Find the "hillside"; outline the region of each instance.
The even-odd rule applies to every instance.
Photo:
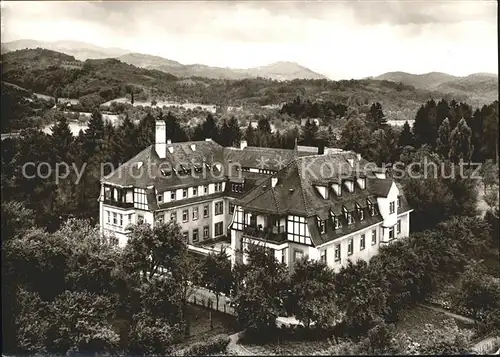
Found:
[[[27,39],[23,39],[4,43],[2,43],[2,53],[24,49],[29,49],[42,48],[65,53],[83,61],[87,59],[100,59],[120,56],[129,52],[128,50],[117,48],[106,48],[83,42],[75,41],[58,41],[54,42],[46,41],[40,41]]]
[[[479,102],[490,102],[498,98],[498,75],[489,73],[476,73],[465,77],[461,77],[439,72],[433,72],[419,75],[402,72],[389,72],[370,79],[384,80],[411,85],[419,89],[435,90],[439,92],[469,96],[473,100]]]
[[[277,62],[266,66],[244,69],[240,69],[215,67],[199,64],[184,65],[176,61],[169,60],[162,57],[148,55],[137,53],[132,53],[117,57],[120,61],[140,67],[150,69],[155,69],[173,74],[180,77],[192,77],[190,76],[220,79],[234,79],[255,78],[259,77],[277,80],[308,79],[327,79],[327,77],[318,73],[314,72],[307,68],[292,62]]]
[[[154,99],[176,102],[184,102],[233,106],[261,106],[281,103],[293,100],[298,96],[312,100],[327,100],[348,106],[350,111],[365,112],[372,102],[379,101],[382,105],[388,119],[413,119],[417,109],[429,99],[439,100],[443,98],[449,100],[466,101],[475,106],[485,103],[471,102],[466,94],[449,95],[434,91],[418,89],[412,86],[392,82],[369,79],[344,81],[314,80],[297,79],[290,81],[277,81],[261,78],[248,78],[239,80],[217,79],[194,77],[188,80],[157,70],[144,69],[113,59],[89,60],[81,62],[68,55],[44,49],[12,51],[2,55],[3,80],[38,93],[53,95],[57,92],[59,97],[79,99],[82,108],[88,110],[107,101],[124,96],[130,98],[129,92],[133,91],[135,100],[150,101]]]

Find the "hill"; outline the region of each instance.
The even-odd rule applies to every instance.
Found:
[[[118,48],[106,48],[83,42],[75,41],[57,41],[53,42],[47,41],[40,41],[27,39],[23,39],[9,42],[2,43],[2,53],[24,49],[28,49],[43,48],[64,53],[73,56],[77,59],[83,61],[87,59],[100,59],[120,56],[131,51]]]
[[[490,102],[498,98],[498,75],[489,73],[475,73],[465,77],[461,77],[439,72],[432,72],[418,75],[404,72],[389,72],[371,79],[384,80],[411,85],[419,89],[435,90],[439,92],[462,95],[466,95],[475,101],[482,102]]]
[[[192,77],[190,76],[200,77],[222,79],[234,79],[255,78],[259,77],[280,80],[289,80],[297,78],[302,79],[327,79],[327,77],[318,73],[314,72],[307,68],[292,62],[277,62],[266,66],[244,69],[213,67],[201,64],[184,65],[176,61],[169,60],[162,57],[142,54],[138,53],[131,53],[118,57],[119,60],[132,65],[149,69],[155,69],[173,74],[180,77]]]
[[[404,84],[371,79],[342,81],[333,81],[322,79],[296,79],[288,81],[279,81],[262,78],[248,78],[236,80],[193,77],[188,80],[156,69],[146,69],[127,64],[116,59],[105,59],[78,61],[72,56],[44,49],[29,49],[5,53],[2,57],[3,80],[34,92],[61,97],[79,99],[81,107],[87,111],[100,104],[121,97],[130,97],[130,92],[134,93],[135,100],[146,101],[156,100],[182,103],[186,102],[237,107],[242,106],[251,107],[281,104],[293,100],[299,96],[304,99],[329,101],[347,106],[350,112],[365,112],[372,102],[380,102],[388,119],[413,119],[418,108],[429,99],[466,101],[475,106],[487,103],[471,102],[467,94],[461,93],[451,95],[439,92],[420,89]],[[276,71],[276,67],[269,68],[265,67],[257,70],[262,71],[268,70]],[[293,65],[286,70],[295,70]]]

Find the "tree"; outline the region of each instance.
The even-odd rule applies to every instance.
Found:
[[[462,161],[467,162],[470,160],[472,152],[471,141],[471,130],[468,126],[464,118],[462,118],[457,125],[457,126],[452,132],[450,138],[450,160],[456,163]]]
[[[267,331],[275,327],[276,319],[284,310],[283,299],[287,286],[287,269],[285,265],[277,261],[274,256],[269,253],[262,246],[251,246],[248,250],[248,264],[237,268],[240,272],[235,280],[237,284],[235,291],[235,298],[237,319],[240,324],[252,332],[259,333],[262,338],[266,336]]]
[[[244,135],[244,137],[247,142],[249,146],[254,146],[256,138],[255,137],[256,135],[255,130],[252,126],[251,124],[252,124],[250,120],[249,123]]]
[[[380,128],[383,126],[382,125],[386,124],[385,114],[383,112],[382,105],[378,102],[374,103],[372,103],[372,104],[369,111],[366,116],[367,121],[371,127],[375,129],[375,130]]]
[[[408,121],[405,121],[405,123],[399,137],[398,142],[398,146],[401,148],[408,146],[413,146],[414,144],[414,140],[410,125],[409,126]]]
[[[229,295],[233,282],[231,267],[231,261],[225,251],[221,250],[218,254],[208,254],[202,264],[202,281],[206,283],[209,290],[215,294],[216,300],[216,307],[218,311],[220,294],[222,293]]]
[[[290,280],[290,292],[288,304],[292,312],[298,320],[304,323],[306,327],[310,327],[311,323],[315,323],[319,327],[324,328],[332,326],[338,316],[334,291],[334,273],[322,262],[307,260],[300,260],[294,267],[294,270]]]
[[[317,144],[318,126],[317,126],[315,121],[314,120],[312,121],[308,119],[305,124],[303,128],[303,139],[302,141],[303,145],[310,146],[316,146]]]
[[[167,271],[172,271],[175,267],[174,263],[176,258],[183,255],[187,249],[187,247],[181,234],[179,225],[170,221],[167,224],[157,225],[153,228],[148,224],[140,224],[128,226],[131,232],[129,236],[128,244],[125,248],[125,255],[130,263],[130,271],[141,271],[143,279],[149,280],[159,273],[161,268],[167,269]]]
[[[374,279],[374,272],[365,261],[361,260],[354,264],[349,260],[348,264],[342,267],[338,273],[334,275],[335,292],[337,296],[337,305],[343,314],[343,322],[347,325],[349,333],[357,335],[367,332],[374,324],[378,317],[385,315],[387,307],[387,297],[385,287]]]
[[[437,145],[436,150],[439,155],[444,158],[448,158],[450,153],[450,144],[451,128],[450,123],[448,118],[445,118],[438,130]]]
[[[52,128],[52,132],[51,139],[54,152],[55,156],[57,162],[65,162],[69,161],[69,155],[74,139],[73,135],[69,127],[68,122],[64,115]]]
[[[392,340],[394,335],[394,326],[390,324],[386,324],[382,319],[379,319],[373,328],[368,331],[368,338],[370,349],[371,354],[385,354],[388,352],[393,352],[395,348]]]
[[[214,116],[210,113],[207,116],[206,121],[203,123],[202,128],[203,135],[205,139],[210,138],[216,141],[219,139],[219,130],[216,124]]]
[[[372,132],[370,139],[370,144],[365,154],[367,159],[376,163],[377,165],[382,166],[382,164],[392,162],[393,157],[396,152],[396,136],[392,128],[388,127],[387,129],[378,129]]]
[[[361,120],[357,118],[353,118],[348,120],[343,129],[341,133],[340,146],[345,150],[351,150],[364,156],[364,155],[369,144],[370,136],[370,132],[365,123]]]

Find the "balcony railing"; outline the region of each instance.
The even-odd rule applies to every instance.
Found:
[[[287,238],[285,228],[284,226],[275,227],[267,227],[263,228],[252,226],[245,226],[243,230],[244,234],[253,237],[271,241],[279,242],[286,241]]]
[[[104,199],[103,203],[107,205],[123,208],[132,208],[134,207],[134,203],[132,202],[122,202],[109,199]]]

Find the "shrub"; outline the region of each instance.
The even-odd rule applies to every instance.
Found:
[[[220,353],[225,351],[230,341],[229,336],[225,335],[217,335],[204,342],[197,342],[193,344],[183,351],[183,356],[203,356]]]

